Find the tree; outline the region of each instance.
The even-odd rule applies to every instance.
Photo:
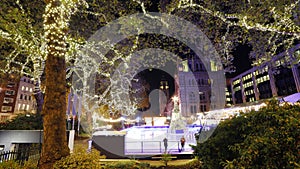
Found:
[[[131,82],[132,85],[131,98],[133,101],[134,99],[137,105],[137,108],[141,110],[146,109],[150,107],[149,102],[148,94],[149,94],[150,89],[150,85],[142,78],[140,74],[138,74]]]
[[[300,109],[299,105],[287,105],[279,106],[276,100],[272,100],[267,106],[257,111],[241,114],[240,116],[232,118],[220,123],[211,137],[206,142],[202,143],[198,142],[194,149],[195,149],[194,153],[203,163],[203,168],[223,168],[225,164],[226,168],[251,168],[295,168],[299,167],[299,132],[300,119],[298,113]]]
[[[48,167],[56,160],[68,154],[66,144],[61,144],[65,139],[64,126],[66,105],[65,100],[66,76],[65,71],[67,66],[72,68],[67,77],[85,72],[79,79],[87,79],[95,71],[104,79],[112,79],[113,70],[124,63],[125,67],[131,58],[131,54],[138,50],[148,47],[156,47],[168,48],[171,38],[160,41],[159,35],[150,37],[159,41],[151,44],[141,36],[133,36],[113,46],[104,40],[95,45],[87,41],[88,37],[100,28],[116,18],[137,12],[143,12],[146,17],[153,18],[148,12],[153,4],[150,0],[115,1],[94,1],[74,0],[59,0],[31,1],[24,0],[15,2],[7,0],[2,0],[0,14],[0,30],[1,52],[1,70],[3,74],[15,73],[31,75],[37,84],[38,93],[45,93],[45,102],[41,96],[37,97],[39,105],[44,105],[42,112],[44,118],[45,140],[41,162],[41,166]],[[296,18],[300,16],[295,7],[300,3],[298,2],[281,1],[277,4],[270,0],[264,2],[239,0],[238,3],[242,6],[236,5],[236,1],[205,1],[179,0],[173,1],[161,0],[160,5],[160,10],[186,19],[201,27],[214,44],[218,51],[223,53],[222,62],[225,66],[229,66],[232,61],[230,50],[239,42],[248,42],[253,45],[256,53],[260,51],[274,52],[278,51],[276,46],[282,46],[286,49],[299,39],[299,27],[294,19],[290,19],[293,13]],[[91,112],[96,109],[99,104],[111,106],[117,110],[127,110],[123,113],[133,113],[136,106],[123,104],[121,95],[128,90],[110,92],[114,84],[108,83],[101,95],[91,96],[83,95],[84,109],[86,113],[86,121],[91,122]],[[99,44],[110,51],[106,56],[100,55],[101,59],[100,63],[90,57],[78,57],[78,53],[82,48],[96,49]],[[254,46],[257,40],[262,34],[267,34],[261,42],[266,44]],[[259,53],[252,56],[260,63],[265,56]],[[143,29],[134,27],[135,22],[127,24],[137,29],[137,35],[143,35]],[[184,49],[178,47],[176,40],[168,49]],[[132,80],[133,75],[127,73],[123,81]],[[96,65],[90,69],[83,69],[79,66],[88,66],[92,63]],[[127,28],[115,27],[115,31],[126,32]],[[77,92],[87,94],[88,86],[83,86],[84,90]],[[258,47],[268,45],[263,51]],[[119,97],[109,97],[110,93]],[[278,42],[271,39],[279,38]],[[54,136],[58,136],[57,140],[52,138]],[[259,15],[257,10],[264,14]],[[161,61],[166,59],[160,56]],[[269,15],[273,17],[265,19]],[[255,38],[251,38],[255,32]],[[57,135],[52,131],[58,131]],[[80,68],[71,67],[75,65]],[[87,27],[92,28],[87,31]]]
[[[66,92],[66,76],[65,69],[66,71],[65,59],[64,55],[66,50],[65,35],[68,28],[65,24],[67,23],[68,19],[68,13],[61,16],[61,12],[67,12],[65,8],[67,7],[66,2],[56,1],[48,0],[50,1],[46,1],[46,7],[44,17],[44,23],[45,35],[47,51],[45,67],[46,80],[45,85],[45,98],[42,113],[43,118],[44,134],[42,150],[39,166],[41,168],[52,168],[55,161],[60,159],[69,155],[69,151],[66,140],[66,123],[64,119],[66,110],[66,102],[65,98]],[[56,142],[61,144],[52,144]]]
[[[81,38],[76,39],[74,44],[71,37],[67,37],[68,25],[72,15],[78,10],[81,5],[86,5],[85,1],[78,0],[47,0],[43,3],[34,4],[26,1],[22,2],[18,1],[16,3],[8,1],[1,1],[2,5],[1,15],[2,19],[0,33],[1,37],[1,41],[7,45],[9,50],[1,50],[6,56],[3,63],[1,59],[1,70],[4,74],[11,73],[17,73],[30,75],[33,77],[41,92],[45,92],[45,101],[43,97],[37,97],[37,103],[43,103],[43,108],[42,112],[44,129],[44,136],[42,153],[40,161],[40,168],[52,168],[53,163],[63,157],[68,155],[69,151],[67,146],[66,139],[65,119],[66,105],[65,97],[66,93],[66,62],[71,65],[75,46],[80,48]],[[44,84],[40,84],[43,72],[45,76]],[[44,14],[42,19],[35,16],[42,16],[43,12]],[[33,16],[30,12],[35,13]],[[38,9],[46,9],[44,11]],[[43,20],[43,23],[39,22]]]
[[[162,7],[167,13],[177,15],[186,18],[199,26],[212,41],[222,57],[222,62],[229,72],[233,69],[232,65],[233,58],[231,51],[239,44],[247,44],[251,46],[252,50],[249,57],[253,61],[253,65],[259,65],[271,59],[276,54],[282,51],[286,51],[291,47],[299,42],[300,34],[299,10],[300,6],[299,1],[294,1],[292,2],[288,0],[280,1],[274,1],[268,0],[263,2],[254,0],[255,1],[249,1],[241,0],[237,1],[233,0],[202,1],[192,0],[177,0],[170,3],[165,3]],[[296,58],[296,63],[300,58]]]

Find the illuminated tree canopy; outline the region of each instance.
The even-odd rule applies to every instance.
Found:
[[[132,0],[128,1],[114,0],[91,1],[87,0],[49,0],[41,1],[19,0],[14,1],[8,0],[0,0],[0,71],[1,77],[13,73],[32,76],[37,85],[36,93],[45,92],[44,113],[53,113],[46,121],[59,121],[64,119],[66,107],[65,101],[66,85],[66,80],[75,74],[81,82],[83,88],[80,92],[83,96],[83,109],[92,111],[97,108],[89,102],[96,99],[98,104],[113,106],[117,109],[125,109],[129,112],[136,108],[135,106],[121,105],[115,103],[115,98],[110,98],[112,83],[113,70],[121,65],[125,66],[131,62],[136,62],[131,57],[135,52],[147,48],[160,48],[181,55],[187,55],[193,52],[176,39],[159,35],[146,35],[143,27],[136,27],[140,21],[135,19],[126,25],[131,27],[115,27],[110,30],[119,31],[126,34],[127,29],[136,29],[136,34],[112,46],[108,41],[103,40],[96,44],[88,40],[96,31],[118,18],[139,12],[152,19],[156,17],[149,12],[161,12],[177,16],[195,24],[209,38],[221,57],[221,61],[226,71],[234,71],[232,51],[238,44],[248,44],[252,48],[250,58],[255,66],[269,60],[277,53],[286,50],[299,42],[300,36],[300,7],[299,0],[294,1],[288,0],[268,0],[264,1],[256,0],[162,0],[158,1],[142,0]],[[100,93],[94,96],[83,95],[90,89],[82,82],[96,72],[105,84]],[[67,154],[65,150],[54,158],[48,153],[49,159],[45,159],[44,163],[52,162]],[[101,57],[97,61],[85,54],[83,49],[88,49]],[[166,63],[170,58],[159,57],[157,63],[144,63],[146,65]],[[99,45],[109,51],[106,55],[100,54],[98,49]],[[130,80],[135,76],[128,72],[123,80]],[[60,142],[56,140],[52,140],[53,145],[57,145],[58,150]],[[43,124],[46,131],[53,123]],[[160,18],[156,18],[163,24],[168,23]],[[63,127],[64,123],[57,123],[58,127]],[[49,145],[47,149],[57,150]],[[125,92],[130,92],[125,90],[120,92],[120,96]],[[300,58],[295,58],[295,62],[299,62]],[[157,6],[157,11],[152,7]],[[90,115],[85,118],[90,119]]]

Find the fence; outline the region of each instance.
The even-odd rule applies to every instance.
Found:
[[[161,141],[126,141],[125,144],[125,153],[126,155],[137,154],[153,154],[166,152],[165,151],[164,143]],[[168,153],[175,154],[180,153],[181,146],[180,141],[170,140],[168,140],[168,144],[167,151]],[[188,145],[190,144],[186,144],[185,152],[192,152],[192,148]]]
[[[26,161],[31,160],[38,161],[40,157],[40,148],[28,148],[24,149],[11,151],[8,151],[0,152],[0,163],[5,161],[14,160],[18,161],[20,163],[24,163]]]

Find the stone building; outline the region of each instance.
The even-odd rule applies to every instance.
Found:
[[[0,108],[1,106],[0,115],[0,121],[3,121],[11,119],[11,118],[20,113],[35,113],[36,111],[36,102],[33,95],[34,89],[34,83],[32,79],[31,81],[31,78],[26,76],[22,76],[19,81],[7,81],[6,83],[1,85],[0,94]]]

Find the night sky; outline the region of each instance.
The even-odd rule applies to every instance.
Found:
[[[233,63],[234,67],[235,65],[236,71],[232,73],[227,73],[226,76],[227,78],[231,78],[236,76],[247,70],[251,69],[251,63],[249,59],[249,54],[251,49],[252,48],[246,45],[239,45],[232,53],[234,57]]]
[[[173,80],[174,82],[174,78],[166,72],[158,69],[148,69],[139,73],[145,80],[150,86],[150,92],[155,89],[159,89],[160,85],[160,81],[163,79],[167,80],[169,83],[170,90],[169,91],[171,96],[173,94],[175,90]]]

